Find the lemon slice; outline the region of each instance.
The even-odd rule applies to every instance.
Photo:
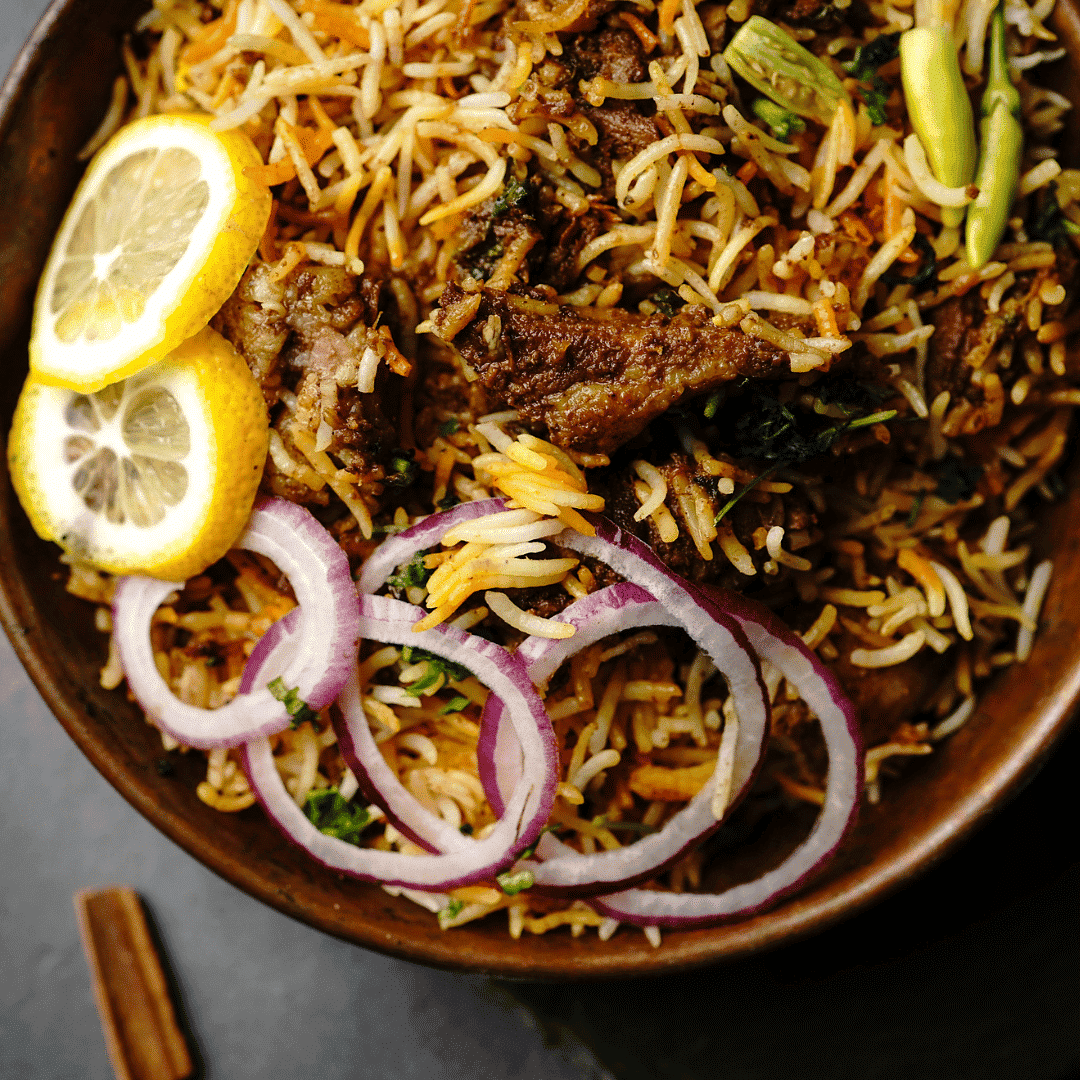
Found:
[[[94,158],[69,207],[53,246],[38,289],[30,348],[31,373],[39,380],[89,393],[154,363],[207,324],[235,288],[260,241],[271,211],[270,189],[247,178],[244,169],[262,163],[258,151],[243,132],[214,133],[204,118],[189,116],[152,116],[125,126]]]
[[[9,462],[14,487],[37,534],[62,546],[76,560],[110,572],[182,580],[202,571],[231,547],[247,523],[261,476],[268,447],[268,418],[260,388],[234,346],[208,326],[162,361],[127,379],[90,394],[45,384],[30,375],[17,403],[9,445]]]

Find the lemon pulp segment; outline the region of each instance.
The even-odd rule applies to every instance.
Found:
[[[8,450],[14,486],[35,530],[44,538],[55,541],[77,560],[114,573],[139,573],[175,581],[190,577],[221,557],[237,539],[249,516],[264,465],[268,438],[267,414],[260,389],[236,349],[208,326],[156,365],[96,392],[86,393],[45,384],[30,375],[17,406]]]
[[[40,380],[90,393],[155,362],[206,325],[234,289],[258,245],[269,217],[272,200],[268,188],[250,180],[243,170],[262,161],[257,150],[243,132],[215,133],[203,117],[153,116],[126,126],[104,147],[90,165],[61,226],[39,285],[30,348],[31,372]]]

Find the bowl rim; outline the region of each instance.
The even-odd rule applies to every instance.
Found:
[[[344,926],[329,908],[285,892],[261,877],[256,868],[238,861],[197,827],[163,807],[154,795],[151,778],[122,767],[96,732],[86,705],[37,647],[34,626],[39,620],[30,593],[8,559],[0,563],[0,621],[18,657],[49,708],[89,761],[127,802],[182,849],[238,888],[285,914],[342,939],[393,956],[443,968],[521,979],[572,979],[654,975],[704,966],[780,946],[835,924],[888,895],[947,856],[1029,781],[1068,727],[1080,698],[1080,654],[1045,691],[1039,715],[986,782],[966,791],[953,808],[887,864],[873,863],[847,871],[822,887],[813,885],[753,919],[726,923],[681,941],[679,931],[666,931],[661,949],[596,950],[569,957],[549,956],[537,950],[462,948],[453,935],[414,941],[374,926]],[[22,49],[0,89],[0,150],[6,143],[16,110],[33,88],[33,76],[51,42],[81,0],[52,0]],[[1073,58],[1080,57],[1080,10],[1076,0],[1057,0],[1055,26]],[[0,497],[14,504],[6,465],[0,468]],[[2,524],[5,542],[11,535],[6,516]]]

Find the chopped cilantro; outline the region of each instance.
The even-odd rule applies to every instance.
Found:
[[[423,587],[433,571],[425,567],[423,552],[417,552],[408,563],[398,568],[398,572],[389,577],[387,582],[391,589],[398,592],[402,592],[411,587]]]
[[[674,315],[677,309],[684,305],[682,300],[673,290],[659,290],[648,297],[662,315],[669,317]]]
[[[871,42],[858,48],[852,60],[842,65],[847,72],[859,80],[864,79],[898,56],[901,33],[881,34]]]
[[[440,928],[446,929],[451,922],[458,916],[465,906],[464,900],[454,898],[450,900],[447,905],[438,912],[438,919]]]
[[[774,136],[779,140],[786,141],[792,133],[802,133],[805,129],[805,123],[799,116],[767,97],[759,97],[752,104],[752,110],[757,117],[769,126]]]
[[[1080,226],[1064,215],[1057,197],[1057,184],[1052,182],[1034,213],[1026,231],[1030,240],[1047,242],[1056,247],[1067,247],[1070,237],[1080,235]]]
[[[723,396],[722,392],[716,392],[707,399],[703,411],[703,415],[705,419],[712,419],[715,415],[721,403]]]
[[[298,695],[298,688],[286,688],[283,679],[279,676],[266,685],[274,697],[286,706],[286,710],[291,718],[290,727],[294,729],[305,722],[314,720],[317,715],[316,711],[310,708]]]
[[[447,510],[458,504],[461,500],[453,493],[447,493],[443,498],[439,500],[437,504],[440,510]]]
[[[910,511],[906,520],[906,525],[909,529],[914,527],[920,513],[929,489],[920,489],[916,496]]]
[[[949,454],[935,469],[937,480],[936,494],[945,501],[952,504],[969,499],[974,495],[978,481],[984,472],[982,466],[977,464],[967,465],[959,458]]]
[[[456,433],[460,429],[460,424],[457,418],[452,417],[439,426],[438,434],[443,437],[448,437]]]
[[[462,695],[458,695],[439,709],[439,715],[446,715],[452,713],[458,713],[468,706],[470,700]]]
[[[388,472],[385,477],[386,484],[398,487],[409,487],[416,479],[420,468],[414,458],[414,452],[410,449],[396,449],[391,452]]]
[[[310,791],[303,807],[305,814],[320,832],[352,844],[358,844],[362,833],[372,820],[366,808],[347,802],[335,786],[324,789]]]
[[[874,41],[857,49],[853,60],[842,65],[844,69],[861,83],[859,94],[866,105],[872,124],[879,125],[887,121],[885,106],[893,90],[891,84],[877,74],[878,69],[898,55],[900,33],[880,34]]]
[[[815,413],[798,412],[758,387],[751,387],[750,380],[741,380],[741,388],[749,388],[748,392],[733,399],[724,406],[731,424],[721,424],[721,428],[733,431],[732,450],[737,456],[764,460],[772,464],[722,506],[713,521],[718,522],[754,487],[781,466],[797,464],[827,452],[841,435],[859,428],[887,421],[896,416],[896,410],[879,410],[860,416],[854,415],[857,410],[874,408],[886,395],[873,385],[837,379],[824,381],[818,400],[824,404],[839,406],[848,418],[842,423],[819,427],[819,418]]]
[[[495,199],[492,205],[492,216],[497,216],[523,201],[528,193],[528,188],[512,176],[505,183],[502,194]]]
[[[419,697],[426,691],[431,691],[447,682],[460,681],[468,677],[472,674],[465,668],[428,651],[412,646],[406,646],[402,651],[402,662],[414,664],[427,661],[427,669],[421,677],[407,687],[407,693],[412,696]]]
[[[813,428],[813,418],[805,413],[797,415],[793,409],[761,389],[754,389],[730,403],[739,411],[733,425],[734,452],[741,457],[755,458],[780,464],[795,464],[826,453],[840,435],[850,430],[891,419],[896,415],[896,410],[876,411],[868,415],[849,419],[843,424]],[[849,383],[845,390],[837,382],[829,392],[832,396],[830,403],[839,404],[846,399],[852,408],[844,408],[850,417],[856,407],[868,407],[869,390],[857,391],[858,384]]]
[[[835,405],[847,416],[851,416],[860,411],[874,411],[884,401],[895,395],[895,389],[875,383],[862,382],[840,376],[828,376],[815,385],[813,392],[818,401],[824,406]]]
[[[472,835],[474,831],[473,827],[469,822],[464,822],[459,828],[460,832],[465,835]]]
[[[908,276],[897,270],[890,270],[882,275],[882,281],[891,285],[902,284],[909,285],[916,289],[931,288],[937,284],[936,259],[934,248],[926,235],[917,231],[911,244],[923,257],[922,265],[914,275]]]
[[[519,871],[507,871],[496,876],[496,881],[503,892],[507,895],[513,895],[531,888],[534,883],[534,876],[530,870],[521,870]]]

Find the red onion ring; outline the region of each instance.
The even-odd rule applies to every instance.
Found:
[[[621,608],[632,606],[635,626],[675,625],[651,596],[638,586],[626,582],[600,591],[569,605],[560,615],[560,620],[574,625],[576,633],[571,637],[557,640],[530,637],[523,642],[517,653],[525,663],[534,684],[543,689],[559,666],[580,650],[625,627],[611,625]],[[502,814],[504,807],[503,792],[511,790],[521,770],[521,750],[501,703],[496,699],[489,699],[482,714],[477,749],[479,775],[495,814]]]
[[[556,757],[554,741],[544,709],[521,662],[500,647],[445,625],[417,634],[411,628],[425,614],[420,609],[389,598],[365,596],[360,600],[361,630],[364,636],[389,643],[418,646],[469,668],[509,704],[517,735],[526,748],[524,773],[509,799],[506,812],[482,841],[457,835],[452,852],[419,856],[357,847],[320,832],[289,795],[276,769],[269,741],[262,737],[242,747],[242,760],[254,792],[280,830],[324,865],[363,880],[425,891],[441,891],[478,881],[488,881],[513,862],[516,854],[533,843],[551,810],[556,784]],[[344,725],[339,730],[345,760],[359,764],[356,748],[357,737],[368,727],[361,708],[357,717],[343,701]],[[269,665],[277,650],[269,648],[257,658],[260,664]],[[264,671],[252,674],[253,686],[264,677]],[[277,646],[287,647],[287,636]]]
[[[283,499],[262,499],[256,503],[247,528],[234,546],[262,554],[272,560],[292,584],[301,612],[301,626],[292,643],[288,659],[280,659],[278,673],[287,689],[296,689],[296,696],[314,710],[323,708],[338,695],[354,663],[358,639],[359,615],[347,558],[337,543],[306,509]],[[160,728],[184,745],[205,749],[235,745],[259,735],[271,734],[288,727],[291,717],[285,705],[264,686],[253,687],[217,709],[202,709],[177,699],[157,669],[150,637],[152,616],[168,595],[184,585],[140,577],[119,578],[113,604],[114,637],[127,683],[143,710]]]
[[[505,508],[504,499],[489,499],[461,503],[449,510],[432,514],[399,533],[389,537],[365,560],[356,584],[358,594],[375,594],[398,567],[409,562],[414,555],[440,543],[444,535],[455,525],[499,512]]]
[[[616,632],[656,625],[685,627],[709,655],[731,685],[740,722],[735,747],[731,789],[724,816],[740,801],[752,783],[761,760],[768,732],[768,711],[764,690],[758,679],[757,664],[742,633],[708,601],[689,591],[676,612],[665,608],[637,585],[627,582],[605,588],[565,608],[559,619],[577,627],[574,637],[558,640],[530,638],[519,649],[534,682],[543,687],[563,662],[580,649]],[[543,862],[521,861],[517,868],[531,871],[536,887],[566,895],[587,895],[645,880],[717,829],[724,818],[718,820],[712,809],[713,784],[708,784],[661,829],[622,849],[582,855],[545,833],[536,849]],[[506,718],[499,702],[490,702],[482,721],[482,735],[502,751],[486,761],[481,777],[490,786],[489,798],[504,799],[499,785],[515,774],[512,740],[502,733]]]
[[[766,608],[736,593],[711,589],[707,594],[674,576],[645,545],[605,519],[587,515],[598,531],[594,539],[569,530],[553,538],[556,544],[599,558],[622,575],[644,583],[650,593],[666,597],[683,590],[699,597],[708,605],[719,604],[725,614],[739,623],[759,657],[775,666],[797,690],[820,721],[829,757],[825,803],[808,837],[778,866],[754,881],[714,894],[681,894],[635,889],[590,899],[596,909],[616,919],[640,924],[676,927],[701,926],[756,913],[803,886],[835,853],[856,819],[863,782],[863,756],[858,715],[835,677],[799,637]]]
[[[713,895],[665,893],[634,889],[591,898],[590,903],[613,918],[648,925],[686,926],[705,925],[757,912],[794,891],[831,858],[856,819],[862,784],[863,757],[857,715],[838,682],[813,652],[769,611],[737,594],[709,592],[729,617],[736,620],[758,655],[774,665],[800,693],[821,722],[830,759],[825,804],[809,837],[780,865],[757,880]],[[594,538],[569,530],[554,538],[554,543],[604,561],[625,578],[645,585],[666,612],[674,606],[680,623],[693,633],[694,606],[714,608],[716,601],[669,571],[648,547],[604,518],[587,514],[597,531]],[[376,590],[395,566],[407,561],[417,551],[434,545],[457,522],[503,509],[501,499],[459,507],[421,522],[422,532],[400,534],[396,545],[365,579],[365,589]],[[496,806],[518,766],[509,726],[490,717],[481,734],[480,761],[490,800]],[[538,854],[554,854],[561,864],[596,857],[575,854],[548,834],[539,841]],[[523,644],[526,655],[552,648],[540,639]],[[588,888],[582,876],[560,871],[558,877],[564,881],[577,877],[579,891]],[[547,864],[549,874],[555,859]]]

